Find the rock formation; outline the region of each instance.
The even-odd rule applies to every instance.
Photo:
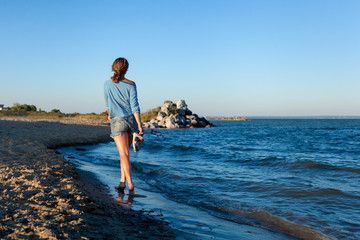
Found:
[[[215,126],[202,116],[201,118],[196,114],[194,114],[189,110],[187,105],[184,100],[179,100],[176,104],[171,101],[165,101],[157,115],[157,117],[150,120],[150,121],[143,124],[145,128],[197,128],[208,127]]]

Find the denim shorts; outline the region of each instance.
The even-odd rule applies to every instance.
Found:
[[[110,137],[114,138],[115,137],[122,134],[128,132],[126,133],[132,134],[136,131],[138,130],[137,127],[137,125],[135,119],[133,115],[126,117],[119,117],[111,118],[110,129],[111,127],[111,132]]]

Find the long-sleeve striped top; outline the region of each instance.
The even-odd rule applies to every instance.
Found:
[[[104,93],[106,108],[109,110],[111,118],[118,117],[127,117],[137,112],[140,113],[140,109],[137,96],[137,90],[136,85],[123,81],[119,81],[117,84],[109,80],[104,83]]]

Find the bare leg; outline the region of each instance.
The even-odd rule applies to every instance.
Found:
[[[121,177],[120,182],[121,182],[125,183],[126,180],[125,175],[123,163],[120,161],[121,175]]]
[[[120,160],[121,175],[120,182],[120,184],[114,188],[119,191],[124,192],[125,187],[126,189],[126,185],[125,181],[126,181],[124,169],[123,165]]]
[[[132,143],[133,137],[133,135],[132,134],[128,134],[128,139],[129,147],[129,149]]]
[[[121,179],[125,178],[127,180],[128,184],[129,190],[133,190],[134,188],[132,181],[131,174],[131,169],[129,157],[129,133],[125,133],[114,137],[114,140],[118,149],[120,157],[121,163]]]
[[[121,160],[121,166],[120,164],[121,168],[121,177],[120,182],[121,182],[125,183],[126,179],[125,176],[125,172],[124,170],[125,166],[123,166],[123,162]],[[131,145],[132,144],[132,140],[133,136],[132,134],[128,134],[129,149]]]

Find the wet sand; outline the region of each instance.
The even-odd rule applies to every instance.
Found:
[[[39,239],[174,239],[174,232],[167,224],[159,218],[129,209],[125,209],[110,196],[107,187],[103,185],[90,173],[77,170],[53,149],[57,147],[82,144],[92,144],[110,141],[108,123],[99,121],[64,119],[59,120],[39,119],[34,119],[19,117],[0,117],[0,239],[26,239],[30,238]]]

